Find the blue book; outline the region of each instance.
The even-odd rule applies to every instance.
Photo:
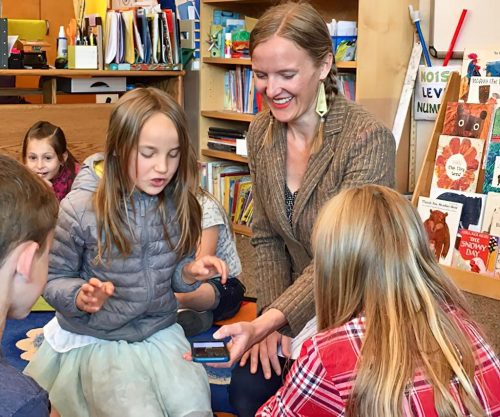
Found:
[[[496,192],[500,192],[500,142],[490,142],[488,147],[488,151],[485,165],[484,174],[483,193],[486,194],[491,191]]]

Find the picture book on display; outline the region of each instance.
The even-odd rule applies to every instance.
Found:
[[[453,267],[471,272],[489,275],[494,274],[497,257],[498,238],[487,233],[483,233],[462,229],[458,233],[457,238],[456,249],[453,256],[452,265]]]
[[[490,49],[465,48],[463,57],[461,75],[461,80],[459,96],[460,100],[468,101],[469,89],[472,77],[491,77],[500,76],[500,50]]]
[[[493,103],[500,104],[500,77],[471,77],[469,86],[469,90],[467,99],[467,103],[488,103],[491,99]]]
[[[496,236],[500,236],[500,193],[490,192],[487,195],[485,209],[481,231]]]
[[[487,139],[490,132],[490,125],[495,104],[491,103],[484,104],[451,102],[447,104],[442,134],[465,137]]]
[[[433,199],[425,197],[420,197],[418,203],[417,209],[423,223],[432,249],[439,263],[450,266],[452,261],[454,243],[457,233],[463,204],[459,203]]]
[[[479,169],[484,145],[484,141],[481,139],[468,138],[455,136],[441,135],[439,139],[431,188],[433,189],[437,188],[471,192],[475,192],[479,174]]]
[[[491,191],[496,192],[500,192],[500,142],[490,142],[488,145],[488,149],[484,165],[485,167],[484,172],[483,193],[487,194],[487,193]]]
[[[486,195],[478,193],[471,193],[452,190],[433,189],[430,194],[430,198],[439,200],[443,200],[462,204],[462,210],[459,225],[459,229],[467,229],[475,231],[481,231],[481,226],[483,222],[483,218],[486,201]]]

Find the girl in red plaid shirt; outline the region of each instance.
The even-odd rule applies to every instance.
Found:
[[[316,223],[312,239],[314,251],[315,293],[318,334],[304,343],[301,353],[288,374],[282,388],[261,407],[256,416],[330,416],[371,417],[500,416],[500,362],[467,312],[463,296],[435,261],[420,219],[414,208],[403,196],[385,187],[368,185],[342,191],[324,206]],[[242,336],[256,334],[255,323],[222,330],[218,333],[233,335],[234,344],[241,343]]]

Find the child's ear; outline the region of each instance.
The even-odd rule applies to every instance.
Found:
[[[64,152],[62,156],[63,158],[63,162],[66,163],[68,158],[68,152],[66,152],[68,151]]]
[[[16,264],[16,271],[22,276],[29,279],[33,262],[33,261],[39,248],[39,244],[33,241],[23,242]]]

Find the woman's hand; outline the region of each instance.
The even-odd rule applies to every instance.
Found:
[[[250,356],[250,371],[253,375],[257,372],[260,359],[260,361],[265,379],[270,379],[272,375],[271,367],[277,375],[281,375],[282,371],[278,357],[278,347],[281,346],[282,354],[286,357],[290,357],[291,351],[291,338],[283,335],[275,331],[260,342],[252,346],[252,348],[246,352],[240,360],[240,366],[245,366]]]
[[[89,313],[94,313],[99,311],[102,307],[107,299],[114,294],[114,286],[110,281],[104,282],[94,277],[87,282],[83,284],[76,297],[76,307],[82,311]]]
[[[196,281],[204,281],[216,276],[220,276],[221,284],[225,284],[227,279],[227,267],[226,263],[217,257],[208,255],[206,255],[185,265],[183,269],[183,276],[186,282],[192,284]]]
[[[244,353],[256,342],[256,330],[254,324],[250,322],[239,322],[232,324],[223,326],[213,334],[213,339],[224,339],[230,336],[231,340],[227,345],[230,354],[228,362],[220,363],[208,363],[209,366],[214,367],[226,368],[230,367],[239,360]],[[183,358],[187,360],[192,360],[191,353],[184,353]]]

